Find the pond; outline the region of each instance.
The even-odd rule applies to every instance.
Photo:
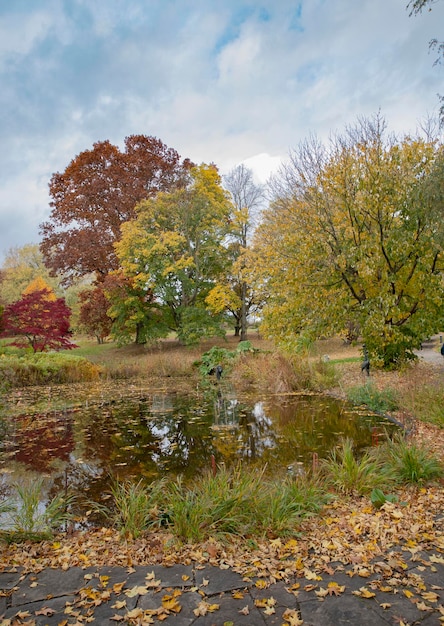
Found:
[[[190,479],[203,470],[211,468],[212,462],[229,466],[240,462],[251,465],[267,466],[273,472],[302,472],[312,464],[313,457],[321,459],[344,437],[352,438],[357,449],[363,449],[397,428],[390,421],[355,408],[346,402],[325,396],[292,394],[260,396],[255,398],[237,396],[227,383],[191,393],[145,388],[141,385],[123,386],[82,386],[77,388],[78,401],[74,406],[63,393],[63,388],[17,392],[0,420],[0,467],[2,492],[8,492],[8,485],[28,475],[49,477],[52,494],[69,489],[85,500],[101,501],[113,479],[137,479],[143,477],[149,480],[168,475]]]

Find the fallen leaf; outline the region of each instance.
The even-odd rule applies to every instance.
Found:
[[[352,591],[353,595],[359,596],[365,598],[371,598],[375,597],[376,594],[372,592],[365,587],[362,587],[358,590]]]
[[[35,610],[35,615],[51,616],[52,615],[57,612],[53,609],[48,607],[42,607],[42,608],[36,611]]]
[[[298,612],[295,610],[287,608],[283,614],[283,619],[287,621],[288,626],[302,626],[304,622],[303,621],[299,616]]]

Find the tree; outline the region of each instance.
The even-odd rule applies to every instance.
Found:
[[[223,271],[227,262],[227,253],[223,243],[229,228],[229,218],[232,206],[227,193],[222,187],[220,177],[215,166],[202,165],[191,169],[191,181],[187,187],[168,193],[159,193],[155,198],[142,201],[137,207],[137,218],[122,225],[122,237],[115,247],[125,277],[131,281],[131,287],[138,295],[139,301],[149,296],[150,307],[146,307],[147,314],[151,311],[162,312],[163,325],[159,328],[159,320],[155,319],[151,332],[175,330],[183,343],[193,343],[203,336],[220,332],[217,319],[210,314],[205,303],[205,298]],[[147,336],[151,335],[147,328]]]
[[[77,347],[68,339],[71,335],[69,324],[70,310],[62,297],[54,299],[51,290],[45,288],[40,290],[30,292],[22,296],[20,300],[8,305],[4,310],[2,324],[2,337],[13,337],[17,338],[10,344],[20,347],[30,346],[34,352],[50,350],[70,349]]]
[[[217,312],[227,309],[235,319],[235,336],[240,335],[240,340],[244,341],[247,337],[247,316],[258,303],[254,293],[247,281],[246,274],[246,258],[245,254],[258,212],[264,197],[264,188],[254,182],[252,170],[241,164],[229,172],[224,178],[224,186],[230,193],[234,208],[232,217],[230,242],[228,247],[232,258],[232,265],[223,283],[216,286],[207,299],[208,304]]]
[[[104,343],[105,338],[110,335],[113,319],[107,314],[110,307],[110,303],[106,296],[103,283],[92,289],[85,290],[79,293],[80,308],[79,323],[88,335],[96,337],[99,344]]]
[[[99,280],[118,267],[113,244],[120,238],[120,225],[135,217],[135,206],[141,200],[184,185],[191,162],[187,159],[181,162],[180,157],[176,151],[165,146],[159,139],[142,135],[133,135],[125,138],[125,148],[122,152],[108,141],[94,143],[92,150],[85,150],[73,159],[64,172],[53,174],[49,185],[51,213],[49,220],[41,224],[40,231],[42,238],[40,248],[44,256],[46,265],[55,273],[63,274],[64,283],[68,284],[73,278],[93,273]]]
[[[431,11],[432,9],[432,5],[438,0],[410,0],[407,6],[410,10],[410,16],[420,14],[424,8],[428,6],[428,10]],[[433,38],[429,43],[429,49],[437,51],[438,55],[435,61],[435,65],[440,64],[444,56],[444,41],[439,41],[437,38]],[[438,95],[439,99],[441,103],[440,111],[441,123],[444,124],[444,96]]]
[[[358,325],[373,361],[387,367],[394,367],[414,357],[413,350],[419,347],[422,338],[435,331],[442,320],[443,282],[442,213],[444,202],[444,189],[435,182],[436,171],[442,172],[444,153],[441,145],[418,138],[387,136],[384,120],[378,116],[370,120],[360,120],[356,126],[347,129],[345,135],[333,137],[327,147],[312,139],[301,144],[274,182],[274,200],[258,232],[256,247],[258,271],[267,283],[269,298],[265,311],[264,332],[288,344],[298,333],[318,337],[325,333],[340,333],[351,322]]]
[[[6,304],[14,302],[20,298],[25,288],[36,278],[40,278],[44,280],[46,285],[61,295],[59,291],[59,280],[50,276],[49,272],[44,263],[43,257],[37,244],[28,244],[21,247],[15,247],[10,249],[7,253],[3,264],[2,277],[0,284],[0,299]]]

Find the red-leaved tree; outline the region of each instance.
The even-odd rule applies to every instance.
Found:
[[[79,294],[79,299],[81,304],[79,320],[82,327],[90,336],[95,336],[99,344],[102,344],[111,331],[113,320],[108,314],[108,310],[110,307],[110,302],[107,298],[104,291],[103,284],[99,284],[96,288],[84,291]]]
[[[3,313],[1,337],[14,337],[10,345],[21,347],[31,346],[34,352],[52,350],[71,349],[77,346],[69,340],[71,335],[70,326],[70,319],[71,311],[65,302],[64,298],[53,299],[52,292],[46,288],[23,295],[21,299],[7,306]]]
[[[53,173],[49,186],[51,212],[49,220],[40,225],[42,239],[40,246],[46,265],[54,275],[63,274],[63,283],[68,284],[76,277],[93,273],[100,283],[110,271],[118,269],[118,263],[113,244],[120,239],[120,228],[122,223],[136,217],[135,206],[143,199],[153,197],[160,191],[170,191],[187,184],[191,162],[187,159],[182,160],[179,154],[156,138],[142,135],[131,135],[125,139],[125,146],[123,151],[108,141],[95,142],[92,149],[83,151],[72,160],[63,173]]]

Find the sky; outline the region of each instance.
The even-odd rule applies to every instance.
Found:
[[[431,10],[410,18],[406,0],[0,0],[0,264],[10,249],[40,241],[39,225],[50,216],[48,185],[52,173],[63,172],[72,159],[98,141],[109,140],[123,149],[124,137],[134,134],[153,135],[196,163],[216,163],[222,175],[242,162],[252,169],[258,182],[264,182],[302,141],[314,133],[322,140],[363,118],[380,112],[394,133],[414,133],[427,117],[436,116],[439,108],[438,92],[444,95],[444,65],[434,65],[436,55],[428,49],[431,38],[444,39],[444,0],[436,0]]]

